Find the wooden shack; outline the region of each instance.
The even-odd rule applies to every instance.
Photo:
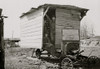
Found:
[[[33,8],[27,12],[22,14],[20,17],[21,21],[21,47],[32,48],[43,48],[43,46],[46,41],[44,38],[47,33],[48,41],[48,42],[52,43],[55,47],[56,49],[60,49],[61,48],[62,40],[69,40],[67,41],[74,40],[79,41],[80,39],[80,22],[81,20],[88,10],[89,9],[80,8],[75,6],[67,5],[63,5],[49,4],[46,4],[42,5],[37,8]],[[62,32],[66,31],[65,32],[65,33]],[[68,30],[65,29],[70,29]],[[71,30],[72,29],[74,30]],[[70,35],[71,34],[73,35]]]

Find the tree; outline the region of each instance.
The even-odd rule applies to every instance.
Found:
[[[94,29],[93,25],[88,25],[85,23],[81,25],[81,28],[80,33],[81,39],[86,39],[94,36]]]

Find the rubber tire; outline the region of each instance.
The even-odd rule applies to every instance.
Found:
[[[39,60],[41,56],[41,51],[38,49],[36,52],[36,56]]]

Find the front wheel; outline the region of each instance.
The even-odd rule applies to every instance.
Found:
[[[71,59],[69,58],[64,58],[61,63],[61,68],[64,69],[73,69],[73,64]]]

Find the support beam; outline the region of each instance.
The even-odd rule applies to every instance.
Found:
[[[50,7],[47,7],[46,11],[44,12],[43,17],[45,16],[48,11]]]
[[[44,15],[48,18],[46,19],[49,19],[50,23],[52,23],[52,21],[48,15]]]

